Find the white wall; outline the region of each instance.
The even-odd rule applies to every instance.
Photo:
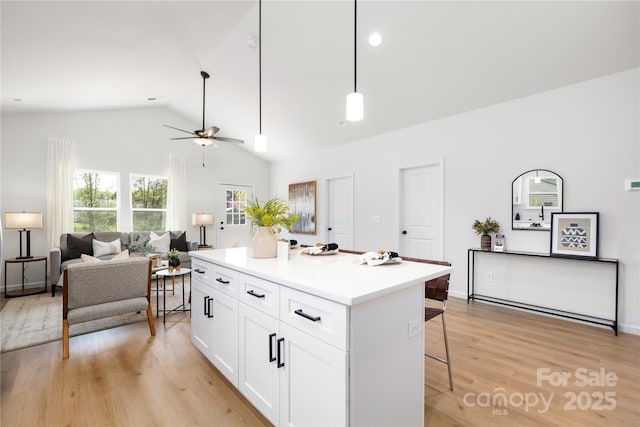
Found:
[[[600,257],[620,258],[620,323],[623,330],[640,334],[640,239],[640,192],[623,192],[624,179],[640,176],[639,103],[639,69],[634,69],[600,78],[404,129],[315,153],[302,153],[293,160],[273,164],[271,178],[272,194],[286,195],[289,183],[318,180],[317,206],[318,236],[297,236],[304,243],[326,240],[326,179],[354,174],[355,187],[355,216],[354,247],[360,250],[395,249],[399,248],[398,195],[400,169],[432,163],[444,159],[445,194],[444,258],[452,262],[455,271],[451,283],[451,295],[466,296],[467,248],[479,246],[479,238],[471,229],[472,221],[490,216],[501,223],[508,249],[549,253],[549,232],[511,231],[511,181],[522,172],[538,168],[553,170],[564,178],[564,208],[565,212],[600,211]],[[538,260],[539,269],[547,269],[549,260]],[[381,224],[370,223],[371,215],[380,216]],[[497,278],[501,271],[494,271]]]
[[[1,211],[41,211],[46,215],[46,179],[47,137],[56,137],[74,140],[74,153],[75,167],[119,172],[124,185],[121,200],[123,212],[130,209],[126,184],[129,172],[167,176],[170,152],[185,156],[187,165],[187,224],[191,224],[191,213],[196,212],[217,212],[217,185],[221,182],[254,186],[254,193],[264,199],[269,195],[269,164],[251,153],[232,144],[220,143],[217,149],[212,146],[205,149],[205,161],[206,167],[202,168],[202,149],[189,140],[169,141],[171,137],[182,136],[179,132],[160,126],[166,124],[185,129],[192,129],[197,125],[162,107],[153,108],[83,112],[2,115],[1,137]],[[10,258],[18,255],[19,246],[17,230],[4,230],[3,257]],[[44,230],[32,230],[32,255],[48,255]],[[199,228],[188,225],[187,238],[193,241],[199,241]],[[130,231],[131,224],[122,215],[121,231]],[[208,228],[208,243],[214,243],[215,230],[212,226]],[[8,280],[10,284],[20,277],[13,278],[13,268]],[[32,281],[39,280],[41,273],[33,273]]]

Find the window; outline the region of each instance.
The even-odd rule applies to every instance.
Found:
[[[536,183],[536,178],[531,176],[528,180],[529,184],[528,203],[527,208],[533,208],[542,206],[552,208],[559,208],[558,185],[556,178],[552,177],[539,177]]]
[[[73,190],[74,216],[74,232],[117,231],[118,227],[119,195],[118,191],[119,183],[119,174],[112,172],[107,172],[91,170],[76,170],[74,177]]]
[[[245,209],[247,196],[247,192],[242,190],[226,190],[226,225],[244,225],[247,223]]]
[[[167,190],[168,179],[164,177],[132,174],[130,182],[132,217],[132,231],[158,231],[165,230],[166,226]]]

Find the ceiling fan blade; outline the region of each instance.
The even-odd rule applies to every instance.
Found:
[[[244,140],[237,139],[224,137],[212,137],[212,139],[220,141],[236,143],[243,144],[244,142]]]
[[[215,125],[204,130],[203,136],[206,137],[211,137],[215,135],[220,129],[217,127]]]
[[[197,139],[192,136],[190,137],[184,137],[170,138],[170,140],[190,140]]]
[[[163,126],[177,130],[194,135],[195,135],[195,133],[191,131],[189,131],[175,127],[167,125],[163,125]]]

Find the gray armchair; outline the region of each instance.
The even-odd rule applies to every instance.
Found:
[[[69,325],[77,324],[118,315],[146,310],[151,336],[155,336],[155,330],[152,309],[150,303],[151,278],[152,270],[151,261],[145,257],[136,257],[106,262],[94,262],[68,265],[64,270],[63,283],[63,359],[69,358]]]

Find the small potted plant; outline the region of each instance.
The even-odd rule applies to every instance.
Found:
[[[487,251],[491,251],[491,233],[496,233],[501,229],[497,221],[493,220],[488,216],[484,222],[480,222],[479,220],[475,220],[472,226],[476,233],[476,234],[481,235],[481,249]]]
[[[275,234],[291,227],[298,221],[299,215],[295,214],[289,214],[290,207],[285,201],[276,197],[277,198],[273,198],[261,205],[257,198],[253,201],[248,201],[245,207],[245,213],[253,222],[252,230],[253,234],[252,245],[253,253],[253,257],[258,258],[272,258],[276,256],[277,252],[277,238]]]
[[[169,272],[172,272],[173,270],[180,271],[180,253],[177,249],[173,248],[164,255],[166,256],[168,263],[168,268]]]
[[[138,238],[130,243],[129,242],[128,248],[131,255],[136,256],[146,256],[150,253],[156,249],[150,244],[150,237],[142,238],[139,235]]]

